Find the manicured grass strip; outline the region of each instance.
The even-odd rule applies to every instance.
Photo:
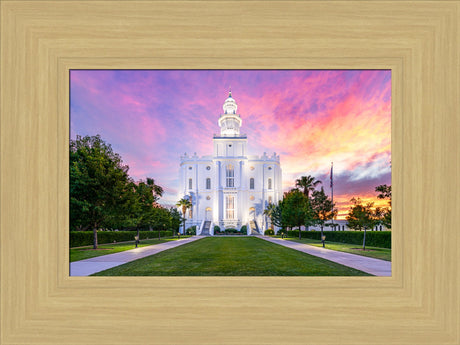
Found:
[[[209,237],[141,259],[94,274],[98,276],[365,276],[369,274],[294,250],[271,243],[264,240],[252,237],[232,237],[222,238]]]
[[[134,249],[135,247],[134,241],[130,242],[120,243],[107,244],[99,245],[97,250],[92,249],[92,246],[73,248],[70,249],[70,262],[72,262],[87,259],[104,255],[116,253],[128,250]],[[162,238],[161,240],[157,239],[141,240],[138,247],[143,247],[162,243],[170,241],[177,240],[177,238]]]
[[[380,259],[388,261],[391,261],[391,249],[375,247],[370,247],[366,246],[366,250],[364,252],[362,249],[362,245],[342,243],[338,242],[330,242],[326,241],[325,248],[328,249],[369,257]],[[289,237],[284,239],[295,242],[302,243],[318,247],[322,247],[322,242],[319,240],[304,238],[300,240],[296,238]],[[276,236],[280,238],[282,237]]]

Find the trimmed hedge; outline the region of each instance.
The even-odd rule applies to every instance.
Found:
[[[326,241],[335,242],[347,243],[351,244],[362,245],[364,233],[364,231],[324,231],[324,235],[326,236]],[[391,249],[391,231],[372,231],[366,230],[366,246],[370,246],[383,248],[387,248]],[[301,238],[308,238],[317,240],[321,240],[321,231],[301,231]],[[287,231],[287,236],[298,238],[299,234],[298,230]]]
[[[217,235],[246,235],[247,233],[247,231],[243,231],[243,229],[239,230],[234,228],[228,228],[221,231],[215,231],[214,234]]]
[[[98,231],[97,235],[98,239],[98,244],[105,244],[115,242],[134,241],[134,237],[138,233],[135,231]],[[91,245],[93,244],[93,231],[70,231],[70,247],[77,247]],[[150,238],[148,239],[158,238],[158,231],[140,231],[140,240]],[[160,234],[161,237],[172,236],[172,231],[161,231]]]
[[[265,229],[264,235],[266,235],[270,236],[274,235],[274,230],[272,229],[267,229],[266,231]]]

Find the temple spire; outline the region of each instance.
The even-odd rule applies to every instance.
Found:
[[[242,121],[240,117],[237,113],[237,105],[235,99],[232,98],[231,87],[229,87],[229,94],[223,105],[223,110],[224,110],[223,114],[219,117],[219,125],[221,128],[221,136],[239,136],[239,131]]]

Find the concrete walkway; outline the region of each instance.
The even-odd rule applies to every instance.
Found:
[[[315,256],[331,261],[377,276],[391,276],[391,262],[383,260],[348,253],[326,249],[321,247],[317,247],[281,239],[266,237],[268,236],[256,236],[267,241],[306,253]]]
[[[160,244],[137,248],[117,253],[110,254],[73,262],[70,263],[70,276],[86,276],[117,266],[152,255],[156,254],[165,250],[177,247],[203,238],[202,236],[193,236],[193,237],[170,241]]]

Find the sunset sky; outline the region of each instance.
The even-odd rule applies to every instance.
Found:
[[[113,150],[121,155],[125,164],[130,165],[129,174],[136,181],[150,176],[166,191],[159,203],[173,205],[177,200],[180,155],[196,153],[200,156],[212,154],[213,147],[212,138],[214,133],[220,133],[218,120],[230,86],[242,120],[241,133],[247,134],[249,155],[280,154],[284,190],[294,187],[296,179],[303,175],[311,175],[322,181],[326,193],[330,195],[330,165],[334,161],[334,201],[339,209],[339,219],[343,219],[347,213],[351,197],[359,197],[366,201],[375,201],[377,205],[386,206],[388,202],[376,199],[375,186],[382,184],[391,184],[391,71],[383,70],[358,71],[282,70],[159,70],[91,71],[71,71],[71,137],[100,134],[103,140],[112,145]]]

